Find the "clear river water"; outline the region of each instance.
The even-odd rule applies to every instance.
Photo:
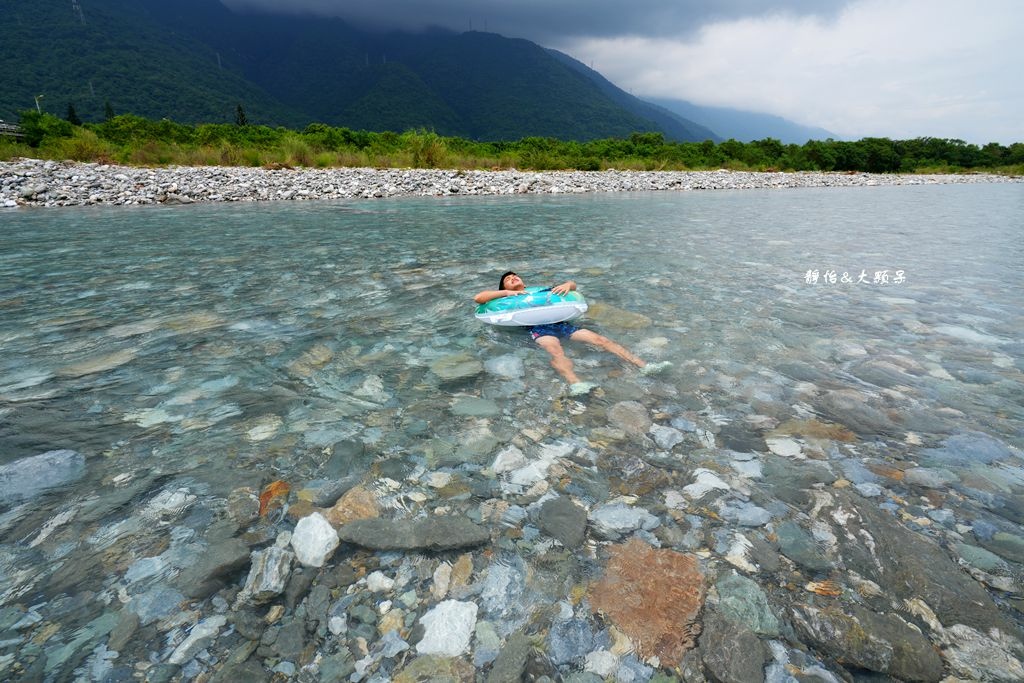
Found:
[[[0,667],[15,667],[28,643],[48,654],[47,674],[60,677],[57,661],[104,671],[96,620],[173,581],[204,546],[233,491],[284,479],[295,493],[330,478],[362,481],[400,516],[444,509],[480,518],[476,479],[501,482],[499,497],[524,507],[548,490],[561,490],[592,511],[618,495],[671,521],[674,497],[599,466],[609,448],[652,463],[672,458],[671,484],[681,491],[697,467],[736,454],[828,464],[844,482],[926,535],[972,540],[971,527],[978,519],[1024,542],[1024,461],[1024,187],[981,185],[194,205],[183,207],[35,209],[0,214],[0,629],[6,634]],[[565,342],[580,377],[599,386],[589,396],[573,397],[525,332],[485,326],[474,319],[472,296],[510,268],[538,286],[574,279],[592,307],[581,324],[616,340],[649,361],[672,361],[668,370],[647,377],[607,353]],[[510,489],[492,469],[502,450],[568,443],[590,455],[586,483],[571,482],[576,462],[548,472],[547,482]],[[732,529],[772,530],[749,512],[750,495],[718,506],[714,532],[674,544],[723,563]],[[637,427],[613,408],[624,404],[671,431],[629,439]],[[156,662],[177,644],[170,635],[152,645],[121,645]],[[1005,616],[1021,623],[1013,592],[993,593]],[[536,527],[525,514],[513,543],[537,541]],[[788,505],[753,497],[777,523]],[[673,516],[683,529],[702,507],[693,503]],[[719,471],[759,480],[750,470],[724,466]],[[44,462],[30,459],[52,451],[72,451]],[[1000,555],[1004,562],[1020,562],[1014,548]]]

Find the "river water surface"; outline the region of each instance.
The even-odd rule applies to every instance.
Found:
[[[767,475],[752,464],[812,462],[829,468],[838,484],[899,516],[915,531],[948,547],[992,541],[1006,589],[985,585],[1005,618],[1020,625],[1016,592],[1023,556],[1024,444],[1024,192],[1018,184],[567,196],[31,210],[3,213],[0,231],[0,626],[5,632],[0,663],[8,673],[40,668],[49,677],[102,676],[161,663],[189,631],[189,620],[144,627],[117,652],[103,645],[119,614],[144,596],[179,590],[174,578],[203,552],[232,492],[283,479],[295,493],[334,480],[361,481],[402,517],[448,510],[481,520],[481,500],[503,499],[524,513],[498,526],[517,531],[500,547],[528,558],[542,543],[532,503],[557,491],[592,512],[614,501],[649,511],[679,535],[635,529],[647,541],[699,554],[711,576],[735,568],[759,576],[729,553],[735,529],[773,541],[783,517],[803,514],[794,498],[752,492]],[[579,375],[599,388],[583,398],[574,398],[523,331],[487,327],[474,320],[472,297],[509,268],[545,287],[572,278],[593,307],[585,325],[670,368],[647,377],[609,355],[567,342]],[[493,470],[498,453],[558,447],[568,461],[517,488]],[[704,466],[733,488],[715,503],[684,490]],[[174,674],[187,679],[220,665],[213,646]],[[633,530],[591,531],[581,562],[599,545],[628,537]],[[379,657],[364,673],[385,678],[395,665]],[[583,651],[559,665],[562,673],[582,666]],[[200,599],[186,608],[203,615],[217,610]],[[72,451],[45,461],[29,459],[51,451]],[[671,459],[661,480],[648,470]],[[264,652],[265,667],[289,659]],[[295,523],[285,516],[265,538]],[[569,593],[546,592],[543,600],[562,601]],[[452,476],[465,486],[431,486]],[[248,566],[227,580],[240,586]]]

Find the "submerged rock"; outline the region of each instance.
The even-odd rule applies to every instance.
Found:
[[[299,520],[290,539],[296,557],[301,564],[312,567],[321,567],[324,563],[334,552],[340,542],[338,533],[323,515],[315,512]]]
[[[640,654],[645,657],[658,656],[666,665],[680,662],[685,651],[693,647],[700,629],[697,618],[704,601],[705,585],[698,558],[669,550],[657,550],[634,538],[627,543],[610,547],[608,563],[603,578],[591,587],[589,594],[592,608],[603,614],[635,643]]]
[[[788,521],[779,525],[776,533],[780,552],[801,566],[813,572],[826,572],[832,568],[832,562],[828,560],[822,552],[813,537],[794,522]]]
[[[50,451],[41,454],[20,459],[0,467],[0,504],[12,503],[31,499],[45,491],[72,483],[82,478],[86,471],[84,456],[77,452],[67,449]]]
[[[720,579],[716,584],[716,589],[719,595],[718,611],[726,618],[746,626],[755,633],[762,636],[776,637],[780,635],[780,623],[768,602],[767,596],[756,582],[740,575],[733,573]]]
[[[740,622],[727,619],[713,609],[705,614],[703,631],[700,637],[700,649],[702,660],[716,681],[724,683],[760,683],[764,681],[764,664],[768,657],[765,647],[754,632]]]
[[[452,382],[467,379],[483,372],[484,368],[481,362],[467,353],[459,353],[438,358],[430,366],[431,371],[444,382]]]
[[[379,518],[353,521],[343,526],[338,533],[341,540],[361,546],[378,550],[444,550],[481,545],[490,542],[490,531],[464,517],[446,516],[435,516],[413,521],[389,520]]]
[[[252,553],[252,565],[244,586],[239,596],[236,604],[240,604],[247,600],[256,603],[265,602],[274,598],[284,592],[295,556],[293,552],[276,546]]]
[[[642,508],[634,508],[623,503],[612,503],[595,509],[590,513],[589,517],[596,533],[605,538],[614,540],[625,534],[641,529],[647,531],[655,528],[661,523],[658,518]]]
[[[454,600],[448,600],[440,603],[421,617],[420,621],[425,630],[423,637],[415,647],[420,654],[456,657],[468,652],[477,617],[477,605],[472,602],[462,602]]]
[[[890,675],[901,680],[922,681],[939,681],[943,675],[943,663],[933,646],[920,632],[895,616],[878,614],[855,605],[848,606],[845,612],[837,607],[820,608],[809,605],[795,605],[792,610],[793,621],[797,628],[815,647],[840,661],[856,667]]]
[[[543,531],[558,540],[567,548],[578,548],[584,543],[587,518],[587,512],[581,507],[572,502],[568,497],[561,496],[544,502],[540,510],[537,523]]]
[[[612,425],[630,434],[645,434],[653,424],[647,410],[641,403],[634,401],[622,401],[609,408],[608,417]]]
[[[196,624],[191,630],[186,638],[174,651],[168,659],[169,664],[183,664],[192,658],[197,653],[206,647],[217,637],[227,621],[224,615],[215,615]]]
[[[213,543],[199,559],[179,575],[178,584],[188,596],[196,598],[208,596],[220,587],[222,578],[242,568],[250,557],[249,546],[240,539],[232,538]]]

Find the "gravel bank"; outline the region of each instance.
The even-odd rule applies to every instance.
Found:
[[[0,207],[167,204],[206,201],[273,201],[280,200],[382,198],[386,197],[574,193],[631,191],[752,189],[1024,182],[1024,178],[989,175],[909,175],[849,173],[804,173],[712,171],[676,172],[607,171],[603,172],[556,171],[547,172],[345,168],[333,169],[291,169],[273,170],[239,167],[182,167],[150,168],[22,159],[0,163]]]

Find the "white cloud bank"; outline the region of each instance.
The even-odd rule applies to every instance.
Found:
[[[665,97],[776,114],[807,125],[821,126],[847,138],[878,136],[903,139],[926,136],[961,139],[978,144],[1024,142],[1024,3],[1013,0],[979,0],[973,4],[957,0],[863,0],[850,5],[832,20],[786,15],[709,23],[696,34],[678,39],[638,36],[569,39],[554,46],[589,64],[611,80],[639,97]]]

